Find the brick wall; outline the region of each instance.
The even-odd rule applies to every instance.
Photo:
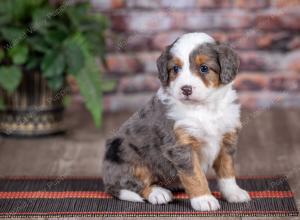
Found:
[[[271,106],[300,106],[300,0],[294,0],[171,0],[91,0],[96,10],[106,14],[111,20],[111,28],[108,33],[107,42],[108,53],[107,57],[108,71],[105,77],[115,79],[119,82],[115,92],[105,95],[105,109],[111,111],[135,109],[148,99],[159,87],[159,82],[156,77],[157,72],[155,61],[164,47],[172,42],[183,33],[196,31],[206,32],[222,42],[227,42],[238,51],[241,61],[240,72],[236,80],[235,86],[239,92],[241,102],[245,107],[254,108],[267,108]]]

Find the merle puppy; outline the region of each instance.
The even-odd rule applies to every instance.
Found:
[[[148,103],[125,122],[113,136],[107,141],[103,169],[103,178],[106,191],[119,199],[136,202],[142,202],[146,200],[153,204],[163,204],[172,201],[172,193],[166,186],[175,183],[180,183],[190,197],[191,204],[194,209],[202,211],[216,210],[220,208],[218,200],[211,194],[205,174],[209,168],[213,167],[217,175],[219,187],[222,195],[228,202],[246,202],[250,200],[248,193],[236,184],[234,166],[232,158],[237,139],[237,133],[240,127],[240,105],[236,103],[237,94],[232,87],[232,83],[237,73],[239,62],[238,57],[234,51],[227,46],[216,43],[214,39],[203,33],[190,33],[182,36],[165,49],[157,61],[159,76],[161,87]]]

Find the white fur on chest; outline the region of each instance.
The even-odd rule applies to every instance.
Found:
[[[185,104],[169,96],[161,90],[159,90],[157,95],[161,101],[167,103],[168,107],[167,117],[174,120],[175,122],[174,128],[183,128],[194,137],[204,141],[206,143],[201,152],[203,156],[201,163],[202,168],[206,172],[212,165],[220,150],[220,144],[225,133],[233,131],[240,123],[240,105],[233,102],[237,99],[236,92],[230,88],[225,89],[218,94],[214,94],[211,100],[211,103],[194,105],[195,104]]]

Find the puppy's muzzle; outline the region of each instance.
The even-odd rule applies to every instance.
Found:
[[[190,96],[192,93],[192,86],[186,85],[182,87],[181,86],[182,94],[186,96]]]

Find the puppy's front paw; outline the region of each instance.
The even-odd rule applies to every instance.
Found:
[[[193,209],[200,211],[211,211],[215,210],[220,209],[220,207],[219,203],[217,199],[211,195],[206,195],[197,197],[191,199],[191,205]]]
[[[219,185],[222,196],[229,202],[236,203],[243,202],[247,202],[251,200],[250,196],[249,196],[248,192],[240,188],[236,183],[235,178],[229,178],[225,179],[220,179],[219,181]]]
[[[235,203],[245,202],[249,202],[251,199],[247,191],[244,190],[237,186],[231,189],[223,190],[222,195],[228,202]]]
[[[173,200],[173,196],[170,190],[160,187],[154,186],[156,187],[152,187],[151,192],[149,195],[147,200],[151,203],[154,204],[165,204]]]

